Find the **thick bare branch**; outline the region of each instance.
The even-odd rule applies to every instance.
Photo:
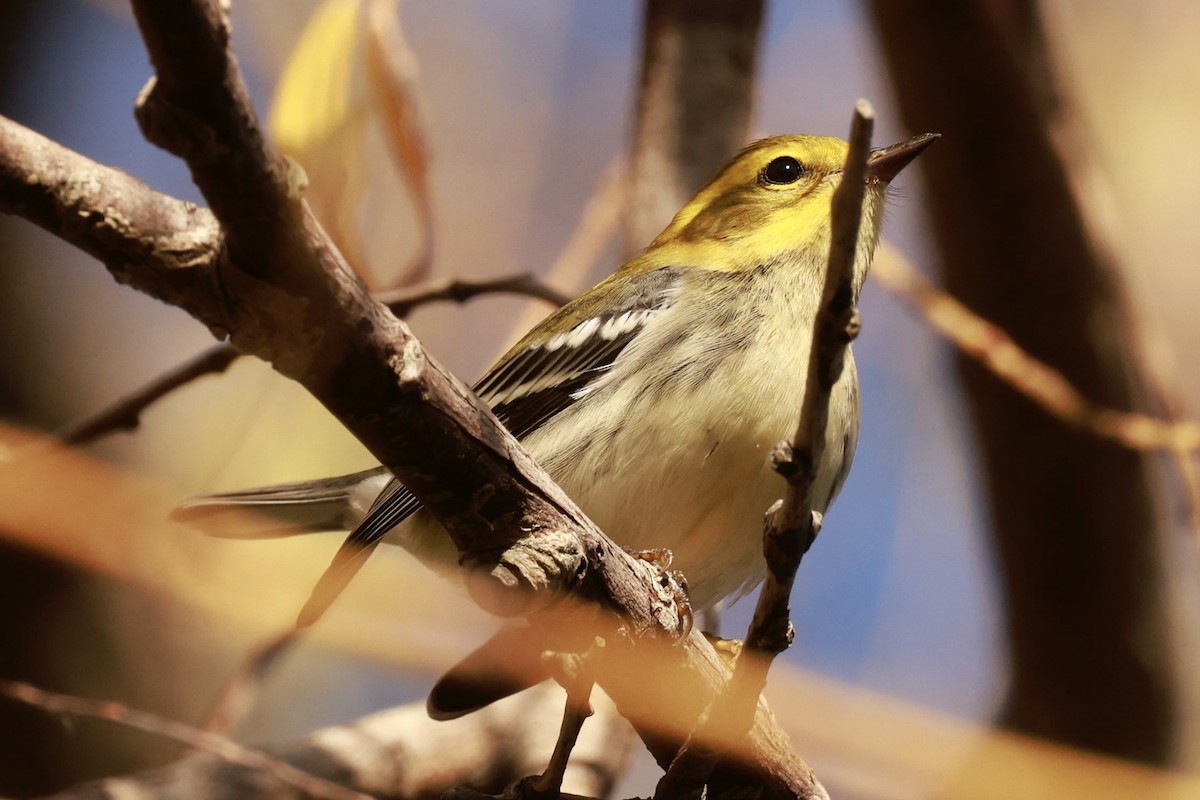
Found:
[[[228,45],[228,23],[216,4],[205,0],[139,1],[133,5],[158,74],[139,101],[139,118],[149,138],[185,159],[226,234],[228,257],[215,265],[223,291],[235,301],[230,340],[239,349],[266,357],[279,371],[302,382],[323,403],[445,523],[463,554],[497,553],[521,536],[520,529],[594,531],[574,505],[543,474],[475,397],[427,354],[405,326],[369,296],[302,203],[295,169],[266,145]],[[511,588],[560,583],[561,573],[524,574],[502,567],[495,576]],[[566,554],[566,575],[576,575],[582,552]],[[503,516],[508,524],[487,524]]]
[[[493,611],[516,614],[551,604],[552,590],[578,585],[579,593],[597,604],[566,612],[608,641],[596,675],[625,714],[636,721],[661,761],[670,760],[687,727],[718,692],[729,674],[698,632],[680,646],[654,645],[682,627],[675,594],[648,565],[630,558],[601,534],[543,473],[470,391],[428,356],[407,328],[366,292],[301,201],[303,177],[265,144],[230,51],[227,21],[216,3],[203,0],[135,0],[134,9],[158,74],[139,100],[139,119],[151,140],[184,157],[222,228],[225,243],[216,260],[197,267],[188,291],[159,291],[172,266],[152,257],[139,274],[121,276],[229,331],[234,347],[267,359],[282,373],[299,381],[332,412],[442,520],[473,575],[468,582],[479,602]],[[751,787],[768,797],[815,796],[812,778],[764,708],[748,738],[710,783],[711,794]],[[665,693],[645,676],[663,663],[675,665],[674,693]]]

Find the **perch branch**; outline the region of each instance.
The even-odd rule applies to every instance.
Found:
[[[814,338],[809,356],[803,403],[793,442],[781,442],[772,456],[777,470],[787,481],[786,497],[768,514],[764,530],[764,554],[769,569],[744,644],[736,659],[730,684],[714,703],[701,726],[735,736],[750,725],[773,658],[791,645],[794,634],[789,617],[790,594],[801,559],[819,533],[819,515],[812,507],[811,491],[823,450],[831,389],[842,373],[846,348],[856,335],[859,325],[853,290],[853,268],[859,234],[874,113],[865,99],[856,103],[842,181],[833,195],[831,247]],[[723,753],[691,737],[658,784],[655,800],[682,800],[700,789]]]
[[[228,335],[236,349],[268,359],[278,371],[302,383],[323,404],[442,521],[459,550],[473,596],[484,608],[504,614],[525,614],[560,605],[561,590],[574,588],[591,603],[560,612],[599,632],[609,644],[597,666],[597,679],[664,761],[680,746],[676,731],[690,725],[726,681],[729,673],[698,631],[678,648],[667,644],[683,627],[676,592],[647,564],[632,559],[599,532],[537,466],[470,391],[427,355],[406,327],[368,294],[317,224],[302,199],[303,174],[266,145],[229,47],[230,33],[221,5],[204,0],[134,0],[134,11],[157,73],[139,98],[137,115],[147,138],[184,158],[222,231],[223,243],[215,260],[181,267],[152,251],[119,277],[179,306]],[[712,795],[751,788],[765,797],[817,797],[823,794],[766,709],[760,709],[754,727],[709,782]],[[673,693],[663,693],[658,681],[645,681],[646,670],[671,664]],[[195,213],[164,221],[168,234],[193,233]],[[128,259],[109,259],[102,242],[92,248],[107,263],[125,264]],[[11,164],[5,164],[2,196],[23,191],[4,178]]]

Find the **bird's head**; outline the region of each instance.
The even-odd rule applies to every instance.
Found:
[[[829,254],[832,193],[840,183],[849,145],[838,138],[795,134],[770,137],[754,143],[730,160],[706,186],[686,205],[647,249],[643,258],[658,263],[685,263],[715,269],[740,270],[784,260],[818,264]],[[938,137],[934,134],[924,134],[886,148],[873,150],[868,162],[867,187],[860,236],[863,277],[878,238],[887,186],[900,171]]]

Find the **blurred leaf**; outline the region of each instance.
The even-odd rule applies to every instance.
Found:
[[[787,732],[824,781],[847,794],[881,800],[934,797],[944,800],[987,800],[1018,797],[1024,800],[1061,800],[1065,798],[1182,800],[1200,796],[1200,776],[1194,772],[1164,770],[1068,747],[983,725],[894,697],[887,696],[780,662],[773,667],[766,695]]]
[[[361,113],[361,109],[353,108],[350,95],[358,33],[359,0],[326,0],[308,22],[280,80],[271,110],[270,125],[279,145],[288,152],[301,153],[315,143],[329,138]]]
[[[373,106],[383,125],[392,158],[403,174],[412,192],[422,237],[422,249],[404,277],[406,284],[427,276],[432,258],[432,208],[427,181],[427,162],[424,135],[419,125],[416,58],[403,37],[398,15],[399,0],[367,0],[366,64]]]
[[[144,588],[203,614],[232,630],[264,639],[290,628],[300,607],[337,546],[338,536],[306,535],[281,540],[237,541],[210,538],[167,518],[177,501],[160,485],[44,439],[0,425],[0,537],[28,549],[77,566],[103,578]],[[481,630],[470,623],[485,618],[467,599],[404,553],[380,554],[340,601],[335,613],[305,636],[349,651],[415,669],[443,669]]]
[[[283,71],[270,112],[270,125],[280,149],[302,165],[311,179],[307,197],[313,209],[352,266],[376,290],[411,284],[428,273],[432,226],[423,135],[417,125],[414,97],[415,61],[401,36],[393,0],[325,0],[308,21]],[[398,221],[412,220],[415,231],[396,240]],[[415,239],[422,241],[414,256],[396,258]]]
[[[355,64],[359,33],[359,0],[326,0],[311,17],[284,68],[270,112],[270,127],[281,150],[301,163],[310,176],[308,199],[315,212],[352,266],[364,277],[370,271],[357,223],[357,207],[365,192],[367,179],[360,153],[367,111],[362,99],[354,96]]]

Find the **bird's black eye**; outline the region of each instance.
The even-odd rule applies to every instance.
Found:
[[[766,183],[775,184],[789,184],[799,180],[804,173],[804,167],[798,160],[791,156],[780,156],[769,162],[762,172],[762,178]]]

